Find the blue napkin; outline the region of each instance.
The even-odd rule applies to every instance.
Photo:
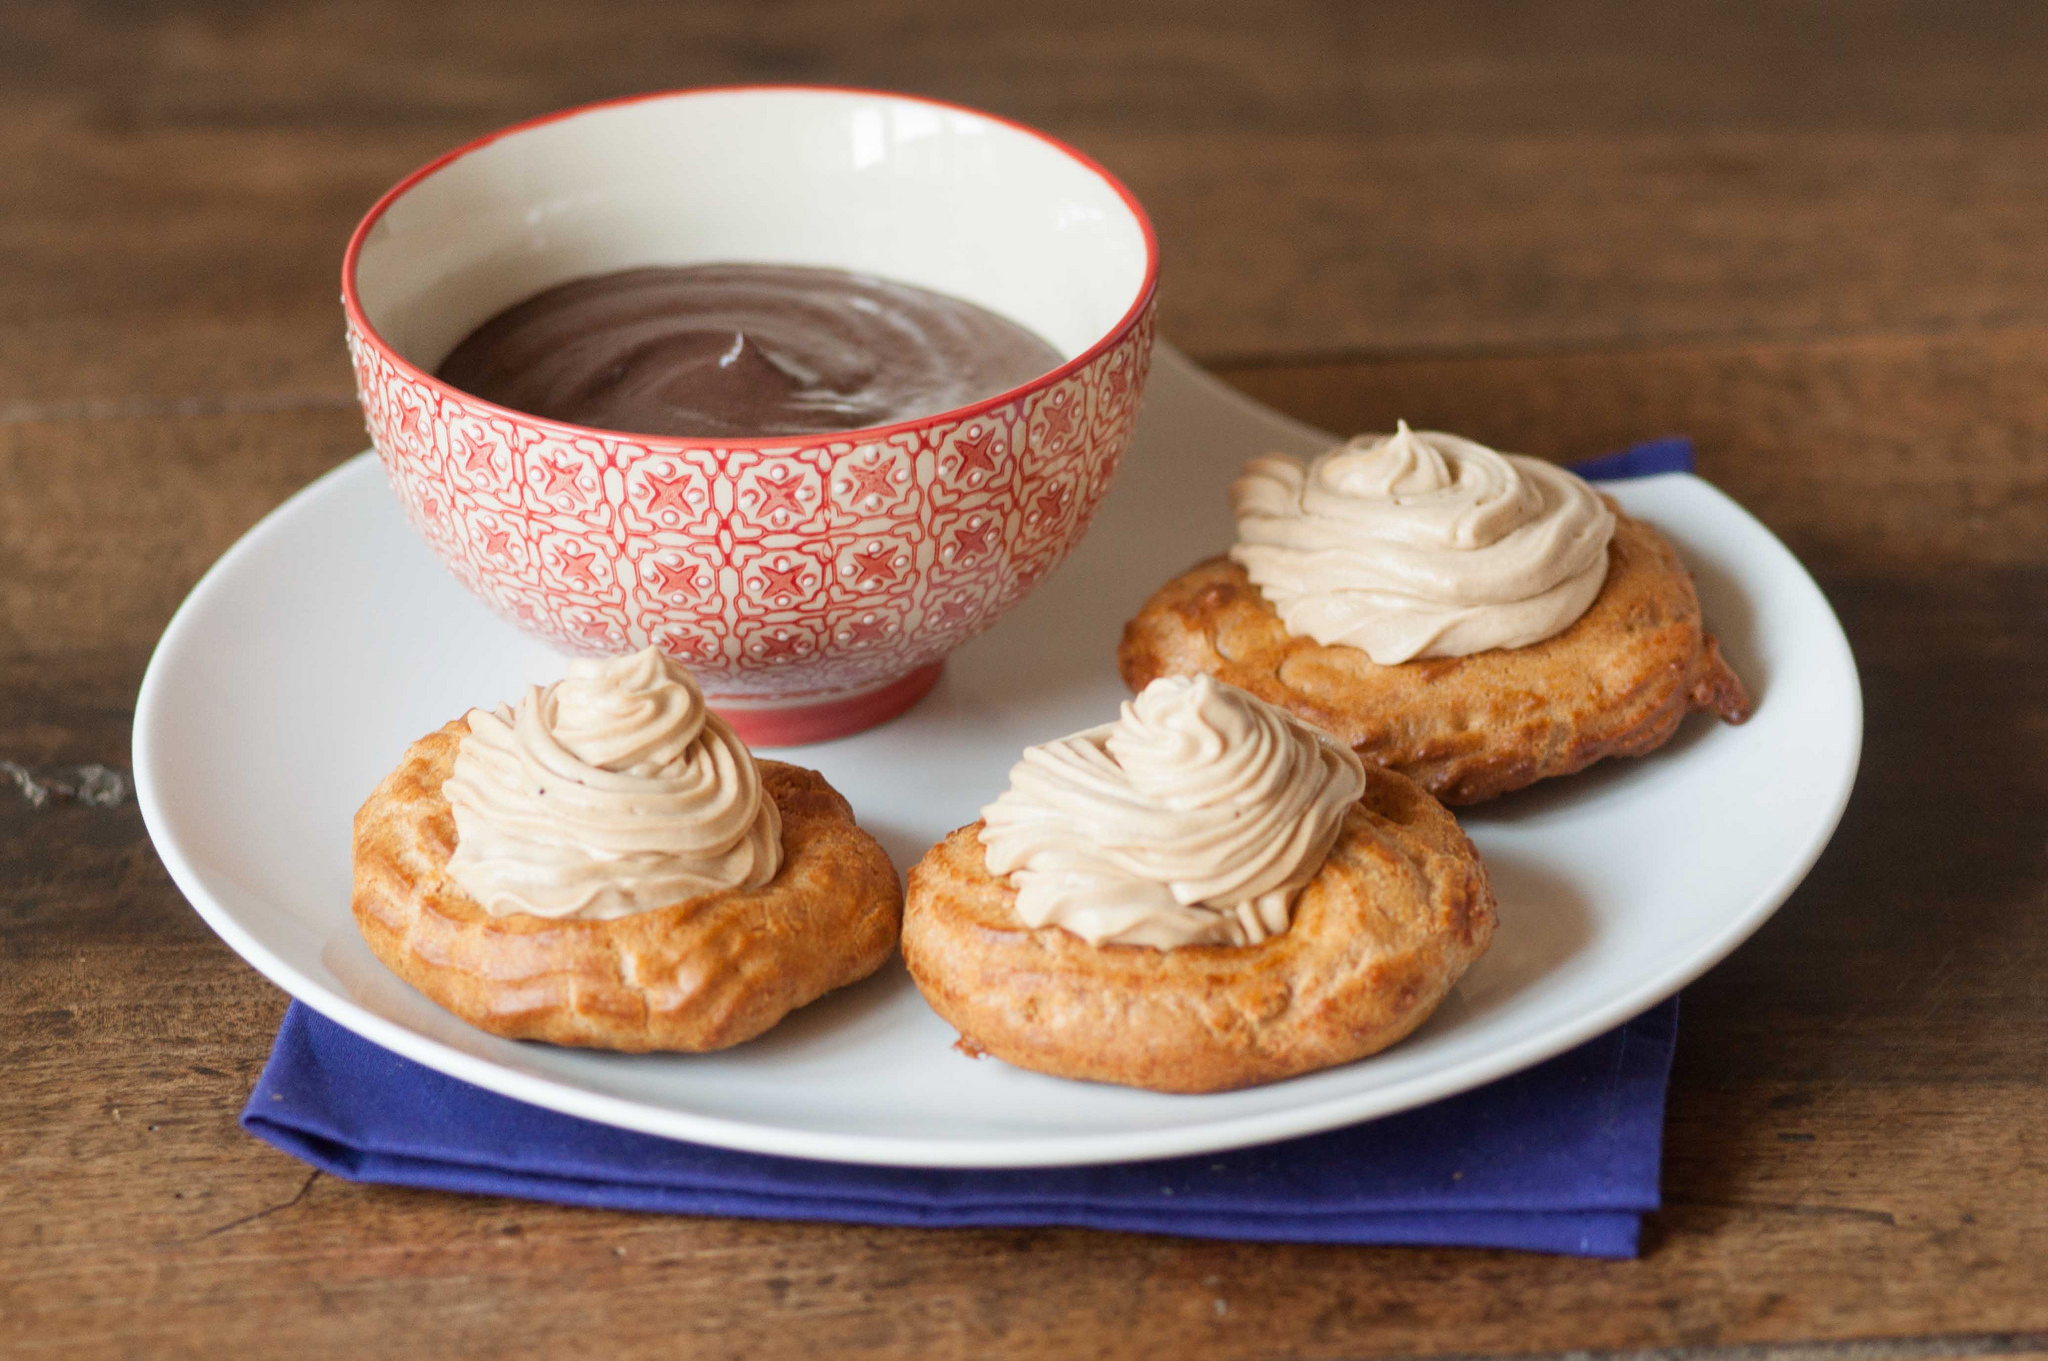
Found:
[[[1092,1167],[1013,1170],[924,1170],[825,1163],[737,1152],[634,1133],[533,1107],[461,1082],[382,1049],[294,1002],[242,1118],[245,1130],[327,1172],[346,1179],[634,1211],[932,1227],[1063,1225],[1241,1240],[1499,1247],[1603,1257],[1634,1256],[1642,1214],[1658,1206],[1664,1100],[1675,1042],[1678,1004],[1675,998],[1611,1032],[1539,1066],[1427,1107],[1327,1133],[1221,1154]],[[1692,469],[1691,443],[1667,438],[1575,466],[1588,478],[1625,478]]]
[[[1616,453],[1579,461],[1570,465],[1572,471],[1588,480],[1621,480],[1674,472],[1692,472],[1694,467],[1694,449],[1689,438],[1680,436],[1647,441]]]
[[[245,1130],[342,1179],[640,1211],[932,1227],[1065,1225],[1244,1240],[1490,1246],[1607,1257],[1634,1256],[1640,1215],[1657,1206],[1664,1096],[1676,1034],[1675,999],[1568,1054],[1485,1087],[1417,1110],[1327,1133],[1229,1153],[1094,1167],[1007,1170],[930,1170],[842,1165],[743,1153],[634,1133],[541,1109],[480,1089],[383,1050],[295,1002],[242,1118]]]

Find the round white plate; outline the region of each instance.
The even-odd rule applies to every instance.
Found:
[[[558,675],[561,660],[492,616],[441,568],[404,522],[377,463],[366,453],[307,487],[254,528],[200,582],[165,632],[139,694],[133,753],[142,812],[164,864],[206,921],[252,965],[300,1000],[371,1041],[464,1080],[542,1106],[635,1130],[747,1150],[839,1161],[932,1166],[1033,1166],[1135,1159],[1219,1150],[1332,1128],[1454,1094],[1538,1062],[1626,1020],[1692,980],[1753,932],[1803,877],[1839,821],[1861,752],[1861,695],[1850,650],[1827,602],[1793,555],[1752,517],[1704,481],[1678,474],[1607,485],[1616,498],[1672,538],[1696,574],[1707,617],[1759,705],[1741,729],[1695,714],[1664,751],[1540,787],[1461,815],[1493,874],[1502,914],[1494,945],[1424,1028],[1382,1056],[1244,1093],[1168,1096],[1049,1078],[956,1053],[951,1029],[927,1009],[899,964],[801,1011],[761,1039],[715,1055],[631,1057],[500,1040],[459,1022],[382,968],[359,939],[350,915],[350,816],[410,741],[458,714]],[[1010,616],[954,657],[940,686],[905,718],[853,738],[796,751],[840,788],[902,868],[999,792],[1021,747],[1109,719],[1124,695],[1112,662],[1121,625],[1155,586],[1230,538],[1226,487],[1245,457],[1268,450],[1319,451],[1329,438],[1253,403],[1161,347],[1137,441],[1096,524],[1072,558]]]

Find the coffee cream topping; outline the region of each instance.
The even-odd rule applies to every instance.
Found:
[[[459,841],[447,868],[452,879],[494,916],[524,913],[550,918],[610,919],[643,912],[716,891],[758,887],[774,877],[781,862],[781,821],[749,750],[724,721],[707,710],[702,694],[686,670],[651,647],[629,657],[571,662],[562,681],[533,688],[513,707],[471,711],[444,794],[452,808]]]
[[[1056,925],[1092,943],[1156,947],[1255,944],[1287,929],[1294,895],[1318,872],[1364,788],[1363,764],[1351,750],[1280,709],[1206,676],[1161,678],[1123,705],[1118,721],[1027,749],[1012,770],[1010,789],[983,810],[982,842],[989,871],[1012,877],[1018,916],[1029,926]]]
[[[1604,582],[1615,519],[1607,504],[1580,478],[1543,460],[1496,451],[1450,434],[1412,431],[1403,422],[1391,436],[1361,436],[1309,462],[1275,455],[1252,460],[1231,489],[1238,535],[1230,556],[1244,567],[1291,633],[1363,650],[1378,665],[1525,646],[1560,633],[1589,608]]]

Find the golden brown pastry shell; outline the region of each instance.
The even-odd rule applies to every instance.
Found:
[[[1447,811],[1412,780],[1369,766],[1367,788],[1322,868],[1296,899],[1290,929],[1255,946],[1188,946],[1165,951],[1140,946],[1094,945],[1057,927],[1028,928],[1015,916],[1015,890],[987,870],[978,822],[953,832],[929,852],[910,874],[902,947],[906,964],[930,1005],[960,1032],[962,1049],[1053,1075],[1182,1093],[1213,1092],[1265,1083],[1355,1060],[1399,1041],[1425,1020],[1490,941],[1496,922],[1496,903],[1478,854]]]
[[[1546,778],[1572,773],[1606,757],[1643,755],[1668,741],[1688,711],[1704,708],[1735,724],[1748,717],[1747,692],[1705,630],[1692,580],[1672,547],[1654,528],[1617,510],[1608,573],[1597,599],[1573,625],[1549,639],[1524,647],[1380,667],[1362,651],[1291,634],[1241,566],[1222,556],[1202,563],[1157,591],[1124,630],[1118,656],[1121,677],[1134,692],[1160,676],[1206,673],[1289,710],[1351,744],[1366,759],[1404,772],[1448,804],[1472,804]]]
[[[782,815],[783,862],[774,879],[757,889],[717,893],[611,920],[556,920],[523,914],[494,918],[446,875],[456,840],[452,811],[441,792],[466,725],[459,719],[416,742],[355,816],[353,912],[363,937],[381,961],[444,1008],[484,1030],[507,1037],[632,1052],[719,1050],[759,1035],[796,1008],[873,972],[892,952],[900,929],[902,893],[894,867],[875,840],[857,827],[847,802],[815,771],[772,761],[759,762],[766,791]]]

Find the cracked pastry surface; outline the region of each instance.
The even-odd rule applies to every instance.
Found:
[[[1413,781],[1367,765],[1364,792],[1345,812],[1335,844],[1294,900],[1288,928],[1250,945],[1096,945],[1056,925],[1030,926],[1017,915],[1015,887],[989,870],[980,822],[957,829],[932,849],[910,873],[902,947],[906,963],[929,1004],[961,1033],[960,1048],[1052,1075],[1185,1093],[1222,1091],[1274,1081],[1365,1057],[1405,1037],[1429,1015],[1490,941],[1497,917],[1494,897],[1476,852],[1448,812]]]
[[[1118,651],[1119,673],[1134,691],[1162,676],[1208,674],[1276,704],[1334,734],[1369,760],[1405,773],[1447,804],[1473,804],[1550,777],[1572,773],[1606,757],[1643,755],[1669,740],[1687,713],[1700,708],[1737,724],[1749,715],[1749,696],[1705,629],[1691,578],[1670,543],[1605,499],[1615,516],[1606,576],[1590,606],[1561,632],[1529,645],[1377,665],[1362,650],[1292,634],[1241,565],[1223,556],[1202,563],[1161,587],[1126,626]]]
[[[817,772],[774,761],[758,761],[761,784],[780,818],[781,862],[771,878],[757,886],[722,889],[620,917],[555,919],[523,913],[493,916],[449,876],[448,863],[457,846],[455,819],[444,794],[468,720],[458,719],[414,743],[357,814],[354,826],[354,917],[373,953],[400,976],[460,1018],[500,1036],[631,1052],[722,1049],[765,1032],[788,1012],[875,971],[895,948],[903,900],[896,872],[878,843],[856,825],[850,806]]]

